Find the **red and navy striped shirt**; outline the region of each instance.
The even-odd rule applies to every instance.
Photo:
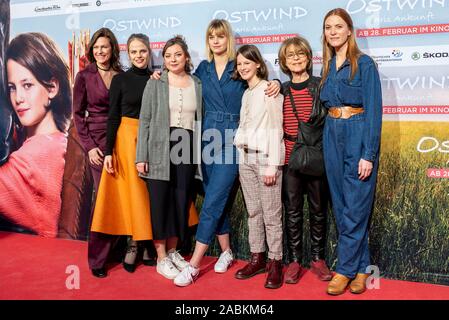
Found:
[[[291,83],[290,89],[292,93],[299,120],[306,122],[309,120],[312,110],[313,98],[307,88],[309,80],[299,83]],[[287,92],[285,94],[283,108],[283,126],[284,132],[288,135],[296,137],[298,133],[298,121],[293,111],[290,98]],[[284,138],[285,146],[285,164],[288,164],[290,155],[295,142]]]

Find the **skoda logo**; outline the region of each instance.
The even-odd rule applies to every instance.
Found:
[[[418,52],[414,52],[411,56],[412,59],[415,60],[415,61],[420,59],[421,57],[420,53]]]

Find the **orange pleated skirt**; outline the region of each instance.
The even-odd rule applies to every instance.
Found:
[[[109,174],[103,169],[94,211],[91,230],[95,232],[99,232],[114,235],[129,235],[136,241],[152,239],[152,233],[149,196],[145,182],[139,177],[135,166],[135,162],[138,128],[138,119],[122,117],[121,122],[117,134],[113,155],[114,174]],[[189,212],[189,227],[198,223],[198,212],[192,202]]]

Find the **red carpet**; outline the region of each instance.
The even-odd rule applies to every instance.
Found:
[[[12,233],[0,232],[0,299],[127,299],[188,300],[293,300],[313,299],[318,300],[375,300],[396,299],[403,300],[426,299],[449,300],[449,286],[444,286],[380,279],[380,289],[369,290],[361,295],[355,295],[348,292],[338,297],[329,296],[325,292],[327,284],[316,279],[314,275],[307,271],[297,285],[283,285],[279,290],[264,289],[265,274],[261,274],[249,280],[236,280],[233,276],[236,270],[243,266],[244,262],[239,260],[226,274],[215,274],[212,267],[217,258],[205,257],[200,278],[191,286],[184,288],[178,288],[170,281],[157,274],[154,267],[139,265],[135,273],[129,274],[118,264],[110,270],[107,278],[99,279],[91,276],[87,263],[87,242],[56,239],[47,239],[35,236]],[[71,265],[78,266],[80,271],[80,289],[66,289],[66,268]]]

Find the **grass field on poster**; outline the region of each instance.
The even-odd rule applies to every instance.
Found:
[[[438,141],[440,147],[444,150],[443,142],[449,140],[449,122],[383,122],[381,155],[375,203],[371,222],[370,243],[372,263],[379,267],[381,275],[389,278],[449,284],[449,179],[428,178],[426,174],[428,168],[438,168],[449,167],[449,153],[436,150],[425,153],[417,152],[417,146],[422,137],[432,137]],[[231,237],[233,251],[239,259],[248,259],[249,251],[247,223],[247,214],[240,189],[232,208],[231,219],[232,232]],[[336,265],[336,230],[333,215],[329,214],[328,223],[327,261],[333,269]],[[310,260],[309,222],[307,210],[305,210],[304,225],[304,253],[303,264],[308,267]],[[429,140],[421,145],[422,149],[430,149],[435,147],[435,140]],[[219,255],[219,247],[216,241],[208,252],[213,255]],[[199,198],[197,204],[200,208],[202,199]]]

